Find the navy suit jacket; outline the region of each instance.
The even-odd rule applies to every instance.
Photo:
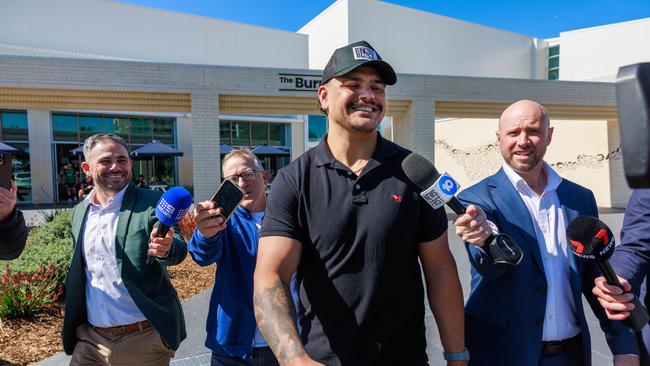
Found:
[[[616,249],[611,261],[613,267],[617,273],[628,280],[641,302],[645,304],[646,308],[650,308],[650,285],[647,279],[650,272],[650,189],[640,189],[633,192],[626,209],[621,236],[621,244]],[[641,349],[641,365],[650,365],[650,325],[646,325],[642,330],[642,334],[639,338]]]
[[[539,362],[546,302],[547,282],[532,219],[523,201],[502,169],[494,175],[463,191],[458,197],[465,203],[478,205],[486,212],[488,219],[496,224],[502,232],[511,236],[520,246],[524,254],[522,261],[518,266],[508,269],[497,268],[486,254],[474,246],[466,244],[472,268],[472,284],[471,293],[465,307],[466,345],[470,352],[471,365],[537,366]],[[576,306],[576,316],[582,332],[585,365],[591,365],[591,348],[588,328],[582,304],[581,293],[585,295],[607,335],[607,341],[614,354],[639,354],[633,332],[619,323],[607,320],[604,311],[591,293],[598,272],[595,266],[577,260],[573,255],[569,255],[570,279],[574,302]],[[557,190],[566,225],[575,217],[581,215],[598,216],[597,207],[592,192],[563,178]]]

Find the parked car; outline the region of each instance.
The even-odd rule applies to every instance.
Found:
[[[12,159],[12,163],[13,169],[22,169],[24,168],[24,164],[22,160],[18,159]]]
[[[15,172],[13,175],[13,179],[17,187],[31,187],[31,173],[29,172]]]

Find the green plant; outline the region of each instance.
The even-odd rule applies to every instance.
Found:
[[[50,222],[44,223],[35,228],[30,231],[27,244],[22,254],[18,259],[10,261],[0,261],[0,268],[7,264],[10,266],[13,272],[19,272],[28,274],[32,274],[39,270],[40,265],[48,265],[52,264],[58,268],[67,268],[70,262],[72,254],[71,209],[57,213]]]
[[[61,282],[63,277],[63,270],[53,265],[46,266],[41,265],[37,271],[30,275],[25,273],[13,272],[8,264],[7,265],[0,284],[0,317],[13,318],[31,318],[38,313],[47,305],[56,301],[63,291],[63,286]]]
[[[65,209],[60,209],[54,208],[56,209],[46,210],[39,210],[38,213],[42,218],[45,223],[51,222],[58,215],[65,212],[67,210]]]

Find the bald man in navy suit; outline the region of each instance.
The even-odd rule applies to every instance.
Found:
[[[465,333],[472,366],[591,366],[591,347],[589,330],[581,299],[585,296],[605,333],[615,366],[639,365],[638,348],[634,332],[617,322],[608,320],[592,293],[593,281],[598,275],[597,268],[592,264],[580,261],[567,252],[566,227],[577,215],[598,216],[595,198],[591,191],[560,176],[544,159],[546,149],[551,143],[553,132],[547,110],[541,104],[528,100],[523,100],[510,105],[501,116],[496,135],[503,161],[502,167],[497,173],[466,189],[458,197],[468,205],[466,214],[460,216],[453,222],[457,233],[466,243],[472,270],[472,289],[465,306]],[[492,231],[492,223],[502,232],[510,235],[520,246],[524,254],[521,264],[511,268],[500,268],[482,247]]]

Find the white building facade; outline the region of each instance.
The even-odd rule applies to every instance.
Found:
[[[135,163],[137,174],[150,175],[153,169],[158,173],[152,179],[193,188],[196,201],[209,198],[220,181],[220,144],[252,147],[266,143],[284,149],[287,156],[264,157],[272,174],[319,141],[327,126],[315,105],[321,70],[334,49],[364,38],[398,71],[398,84],[389,89],[388,119],[382,124],[383,135],[434,160],[439,169],[449,171],[466,187],[497,169],[500,159],[494,150],[495,119],[507,104],[525,97],[548,105],[556,132],[546,158],[562,175],[594,190],[600,207],[624,207],[629,193],[622,174],[613,78],[619,65],[650,60],[649,48],[633,46],[650,35],[650,19],[561,33],[557,39],[544,40],[373,0],[338,0],[295,33],[103,0],[0,0],[0,140],[22,150],[14,162],[23,200],[34,204],[67,201],[67,182],[84,178],[69,171],[78,169],[79,157],[69,152],[91,134],[102,130],[121,134],[134,149],[156,138],[184,152],[183,157]],[[367,24],[385,24],[391,26],[371,27]],[[598,39],[608,41],[596,48]]]

